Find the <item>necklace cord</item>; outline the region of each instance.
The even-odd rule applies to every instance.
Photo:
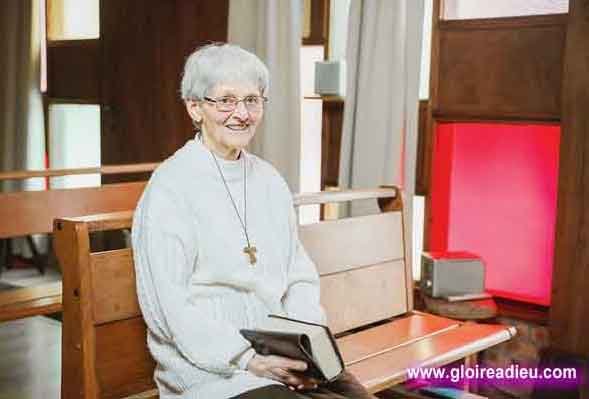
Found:
[[[248,247],[251,247],[249,237],[247,230],[247,169],[245,155],[242,150],[240,153],[243,159],[244,181],[244,219],[241,218],[238,208],[229,188],[229,187],[214,153],[209,148],[209,150],[219,172],[229,197],[239,220],[245,236],[247,243]]]

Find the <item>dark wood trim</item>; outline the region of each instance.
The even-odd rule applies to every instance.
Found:
[[[330,27],[331,21],[330,17],[331,11],[331,0],[324,0],[324,19],[323,23],[324,45],[324,60],[328,60],[330,48]]]
[[[303,45],[324,45],[327,43],[329,30],[328,31],[329,17],[329,0],[310,0],[311,6],[310,24],[311,29],[310,36],[301,38]]]
[[[501,317],[511,318],[533,322],[542,325],[549,325],[549,314],[550,308],[545,306],[499,297],[493,297],[498,307],[498,315]]]
[[[47,97],[48,105],[57,104],[78,104],[97,105],[101,105],[95,100],[78,99],[74,98],[65,98]]]
[[[80,39],[58,40],[47,40],[47,48],[58,47],[92,47],[100,45],[101,40],[97,38],[95,39]]]
[[[430,72],[429,93],[430,105],[433,109],[438,107],[438,90],[440,58],[439,56],[440,46],[440,18],[442,7],[442,0],[433,0],[432,23],[432,30],[430,64]]]
[[[343,99],[338,101],[335,98],[330,101],[324,101],[322,108],[322,134],[321,167],[321,190],[325,190],[328,185],[334,187],[338,185],[339,169],[341,146],[341,142],[343,123],[344,103]]]
[[[490,113],[483,115],[466,111],[461,111],[455,114],[449,113],[443,113],[437,110],[432,110],[432,116],[436,121],[445,122],[473,122],[496,123],[519,123],[523,122],[532,123],[539,123],[554,124],[560,122],[560,117],[552,114],[530,114],[526,115],[521,113],[513,114],[506,113],[496,114]]]
[[[559,180],[554,263],[552,289],[552,309],[550,317],[552,342],[555,348],[589,357],[589,340],[587,336],[589,328],[589,248],[587,244],[589,235],[589,146],[589,115],[587,111],[589,107],[589,59],[587,55],[587,37],[589,37],[589,0],[571,0],[565,48],[562,89],[562,128],[559,165]]]
[[[430,118],[429,109],[429,100],[419,100],[418,121],[418,139],[416,159],[415,191],[415,195],[425,195],[428,191],[428,177],[429,175],[428,170],[425,164],[425,160],[428,152],[431,152],[431,148],[428,131],[428,119]]]
[[[426,252],[429,248],[429,233],[431,221],[431,197],[428,192],[431,186],[431,177],[433,149],[433,140],[435,125],[435,121],[431,113],[432,108],[437,107],[438,103],[439,59],[440,39],[439,25],[443,8],[443,0],[433,0],[432,21],[432,34],[430,62],[429,108],[426,122],[425,147],[429,149],[425,152],[423,160],[424,166],[423,178],[425,185],[422,192],[425,196],[423,248]]]

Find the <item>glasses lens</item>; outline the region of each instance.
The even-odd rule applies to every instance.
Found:
[[[216,102],[217,106],[220,111],[233,111],[236,107],[238,100],[234,97],[221,97],[216,100]]]
[[[252,112],[259,112],[263,108],[265,100],[262,96],[249,96],[242,99],[241,100],[235,97],[229,96],[224,97],[216,98],[215,103],[218,110],[224,112],[231,112],[235,110],[240,102],[242,101],[247,109]]]
[[[244,99],[244,103],[249,111],[259,111],[262,109],[264,102],[262,97],[258,96],[249,96],[245,98]]]

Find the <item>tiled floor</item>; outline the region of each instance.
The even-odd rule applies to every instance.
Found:
[[[61,370],[61,323],[51,318],[38,316],[12,321],[0,323],[0,399],[56,399],[60,398]],[[27,287],[61,280],[61,274],[56,269],[48,268],[42,276],[36,268],[20,267],[7,270],[3,269],[0,279],[0,290],[18,287]]]
[[[52,268],[47,268],[44,274],[41,274],[36,268],[30,267],[18,268],[4,269],[0,275],[0,284],[6,284],[17,287],[27,287],[61,280],[61,276],[60,272]]]
[[[61,323],[45,317],[37,316],[8,322],[0,323],[0,399],[58,399],[60,395],[61,363]]]

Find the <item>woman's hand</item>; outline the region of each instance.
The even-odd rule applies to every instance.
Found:
[[[247,370],[260,377],[268,378],[285,383],[290,386],[300,390],[305,389],[315,389],[317,386],[317,381],[311,378],[304,377],[297,373],[303,372],[308,368],[305,362],[285,357],[273,355],[264,356],[257,354],[252,357],[247,366]]]

